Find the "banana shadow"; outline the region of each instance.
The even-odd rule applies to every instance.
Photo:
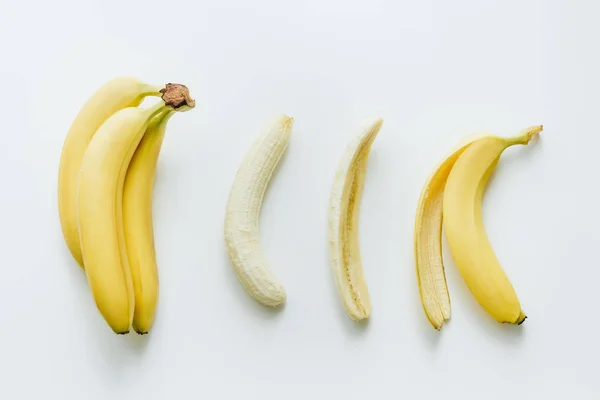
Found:
[[[138,359],[140,354],[147,348],[148,338],[140,336],[132,330],[129,334],[123,335],[115,334],[103,318],[96,305],[92,294],[89,289],[89,285],[85,272],[73,258],[65,245],[65,256],[70,261],[65,263],[70,270],[69,277],[77,288],[73,288],[80,292],[78,297],[82,299],[80,305],[84,309],[84,318],[79,319],[76,334],[85,337],[92,344],[89,364],[100,378],[114,385],[126,384],[126,378],[124,374],[131,363]]]
[[[94,317],[87,320],[89,323],[82,325],[82,334],[86,336],[93,345],[89,359],[88,364],[93,370],[95,375],[101,380],[112,386],[117,387],[123,385],[127,385],[128,377],[128,372],[132,366],[140,365],[143,361],[143,357],[146,353],[146,349],[149,341],[149,335],[141,336],[132,331],[125,335],[119,335],[114,333],[95,309],[95,305],[91,305],[94,309],[95,313]]]
[[[440,342],[445,330],[448,330],[448,327],[451,323],[451,318],[445,321],[440,330],[435,329],[428,319],[424,311],[420,298],[419,293],[416,293],[416,297],[418,300],[418,310],[416,310],[419,315],[420,324],[414,326],[422,333],[419,335],[429,348],[429,350],[434,350],[438,348]]]
[[[425,319],[426,327],[422,327],[421,332],[423,333],[421,336],[431,351],[435,350],[439,347],[443,333],[444,329],[449,322],[450,321],[445,322],[440,331],[436,330],[429,322],[426,317]]]
[[[145,352],[148,346],[148,344],[151,339],[152,335],[152,331],[146,334],[138,334],[132,330],[129,334],[125,335],[124,340],[128,346],[131,351],[136,354],[140,354]]]

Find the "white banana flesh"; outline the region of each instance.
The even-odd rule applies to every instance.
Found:
[[[359,246],[359,234],[358,229],[360,202],[363,189],[368,157],[373,143],[383,123],[381,117],[366,122],[361,126],[359,134],[348,144],[337,169],[330,197],[329,220],[329,245],[334,277],[338,291],[344,306],[349,316],[356,321],[368,318],[371,313],[371,302],[363,269]]]
[[[231,188],[226,210],[224,233],[228,254],[233,267],[240,281],[248,293],[259,302],[265,305],[274,307],[283,304],[286,299],[286,291],[269,266],[261,246],[259,224],[259,217],[264,194],[273,173],[288,144],[292,129],[293,119],[285,115],[281,115],[276,117],[255,141],[242,162],[239,168]]]
[[[60,222],[66,244],[72,255],[79,265],[84,267],[77,228],[76,202],[77,182],[82,160],[89,143],[96,132],[105,121],[116,112],[126,107],[137,107],[146,96],[159,96],[160,88],[143,82],[133,77],[118,77],[107,82],[92,95],[82,107],[71,126],[67,134],[63,145],[59,167],[58,186],[58,201]]]

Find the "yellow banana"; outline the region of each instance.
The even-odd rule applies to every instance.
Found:
[[[485,232],[482,215],[482,198],[488,180],[504,150],[512,145],[528,143],[532,137],[542,131],[542,126],[535,126],[525,130],[514,138],[504,138],[493,136],[482,138],[471,144],[459,157],[448,176],[443,199],[443,223],[451,252],[457,266],[469,289],[483,308],[498,322],[520,324],[525,320],[526,316],[522,309],[514,289],[496,257]]]
[[[120,109],[138,106],[146,96],[159,96],[160,88],[145,83],[130,77],[118,77],[106,83],[91,96],[78,113],[67,134],[63,146],[60,161],[58,183],[58,196],[59,216],[64,238],[69,249],[75,260],[83,267],[83,260],[81,252],[77,228],[76,205],[76,192],[77,180],[82,160],[89,143],[96,132],[109,117]]]
[[[155,255],[152,210],[152,200],[155,172],[158,159],[165,133],[168,120],[175,111],[166,111],[153,119],[148,126],[144,135],[134,154],[126,174],[123,192],[123,219],[128,258],[133,284],[135,296],[135,308],[133,320],[133,329],[140,334],[148,333],[153,323],[158,297],[158,273]]]
[[[372,145],[383,123],[383,119],[377,118],[363,124],[358,135],[348,144],[337,169],[330,197],[329,220],[329,236],[330,254],[336,286],[348,315],[355,320],[369,319],[371,312],[371,304],[367,284],[364,276],[359,245],[358,225],[360,204],[369,153]]]
[[[130,161],[151,119],[160,114],[171,110],[184,111],[194,106],[185,86],[169,84],[161,90],[163,101],[148,109],[130,107],[119,110],[105,121],[91,140],[82,160],[77,189],[77,216],[79,236],[87,278],[97,306],[109,326],[117,333],[123,334],[129,332],[134,312],[134,291],[128,259],[123,222],[123,211],[122,206],[124,181]]]
[[[416,269],[422,305],[429,321],[439,331],[444,322],[450,318],[451,312],[451,304],[447,286],[442,255],[442,211],[445,185],[449,174],[458,158],[472,142],[487,136],[483,134],[468,137],[456,146],[436,168],[428,178],[421,192],[416,215],[414,233],[414,245]]]

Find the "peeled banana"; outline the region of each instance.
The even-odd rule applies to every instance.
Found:
[[[153,227],[152,202],[155,172],[158,159],[169,118],[174,114],[175,110],[167,110],[152,119],[147,128],[134,154],[126,174],[123,192],[123,220],[129,266],[131,271],[135,297],[135,308],[132,326],[137,333],[143,334],[148,333],[153,323],[158,297],[159,281],[155,253]]]
[[[158,115],[174,110],[183,111],[195,106],[184,86],[168,84],[162,91],[162,101],[148,109],[129,107],[119,110],[108,118],[100,127],[90,142],[82,160],[77,189],[77,217],[79,236],[87,278],[93,295],[98,308],[108,324],[116,333],[123,334],[129,332],[134,313],[134,288],[128,258],[123,219],[123,187],[128,167],[136,149],[151,120]]]
[[[284,303],[286,299],[286,292],[283,286],[269,267],[260,244],[259,215],[264,194],[271,177],[278,163],[286,148],[290,138],[293,122],[293,118],[279,114],[257,138],[246,155],[239,168],[231,188],[226,208],[224,231],[225,240],[229,257],[233,267],[240,281],[248,293],[255,299],[264,305],[273,306],[278,306]]]
[[[468,287],[481,306],[498,322],[520,324],[525,320],[526,316],[522,309],[514,288],[503,270],[489,242],[484,228],[482,214],[482,198],[488,179],[495,168],[501,155],[506,148],[518,144],[528,144],[532,137],[542,131],[541,125],[527,129],[517,136],[512,138],[488,137],[477,140],[468,147],[457,160],[448,177],[443,203],[443,223],[451,252],[457,266]]]
[[[355,320],[367,319],[371,313],[371,303],[366,281],[364,276],[362,262],[360,254],[358,228],[360,202],[363,189],[368,157],[372,145],[383,123],[381,117],[366,122],[361,126],[359,134],[348,144],[337,169],[330,197],[329,218],[329,245],[334,277],[338,291],[348,315]]]
[[[126,107],[134,107],[139,105],[146,96],[160,96],[160,87],[150,85],[131,77],[118,77],[106,83],[91,96],[78,113],[67,134],[63,145],[59,167],[58,188],[58,194],[59,216],[64,238],[72,255],[81,267],[84,267],[77,228],[76,203],[77,181],[81,163],[88,145],[96,132],[107,119],[116,112]]]
[[[443,225],[456,263],[466,281],[471,282],[472,290],[492,315],[500,316],[502,309],[512,302],[513,314],[506,318],[496,318],[505,322],[520,322],[524,319],[519,306],[515,305],[516,294],[502,271],[487,239],[483,226],[481,215],[481,203],[483,192],[488,178],[504,149],[515,144],[525,144],[543,128],[535,126],[524,131],[518,136],[511,139],[505,139],[489,134],[479,134],[468,137],[456,146],[437,167],[427,180],[421,193],[416,214],[414,236],[416,269],[422,304],[427,317],[432,325],[439,330],[451,314],[450,298],[447,286],[442,256],[441,239]],[[490,144],[496,144],[484,151],[494,160],[486,167],[490,168],[477,179],[478,169],[470,162],[473,152],[477,154]],[[477,180],[477,197],[468,195],[473,188],[466,185],[468,179]],[[495,291],[480,286],[489,284],[490,280],[495,281]],[[472,221],[477,226],[476,233],[468,227],[467,221]],[[465,232],[471,232],[472,236],[468,236]],[[449,230],[448,224],[452,224]]]

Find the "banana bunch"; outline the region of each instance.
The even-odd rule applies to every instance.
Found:
[[[441,244],[442,226],[445,230],[451,253],[460,272],[470,291],[482,307],[497,321],[503,323],[521,324],[526,318],[514,289],[502,268],[489,242],[484,228],[482,214],[482,200],[486,185],[502,154],[508,147],[519,144],[526,145],[536,135],[542,131],[542,126],[532,126],[511,139],[485,134],[475,135],[464,140],[448,154],[426,181],[419,200],[414,231],[415,258],[417,275],[421,299],[427,318],[438,331],[451,314],[450,299],[443,265]]]
[[[156,165],[168,121],[175,111],[187,111],[195,106],[185,85],[169,84],[162,88],[146,84],[134,78],[123,77],[111,80],[95,92],[79,112],[66,136],[62,151],[59,169],[58,192],[59,215],[64,238],[73,257],[85,271],[96,305],[109,326],[118,334],[128,334],[131,326],[140,334],[148,333],[152,325],[158,297],[158,276],[154,248],[152,213],[152,192]],[[148,108],[138,107],[147,96],[162,97],[158,103]]]

